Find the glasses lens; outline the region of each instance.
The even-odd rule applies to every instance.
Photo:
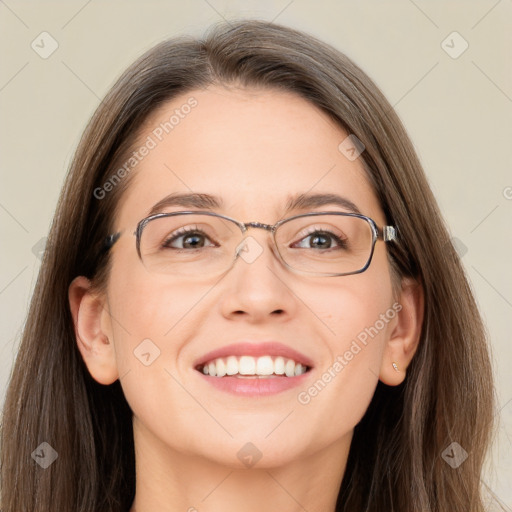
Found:
[[[227,270],[233,261],[237,245],[243,239],[239,228],[229,221],[218,217],[201,214],[179,214],[170,216],[153,218],[147,223],[142,232],[140,242],[141,259],[148,271],[163,274],[170,274],[191,276],[196,275],[210,275]]]
[[[373,244],[373,233],[369,222],[363,218],[351,216],[322,214],[295,218],[280,225],[276,233],[276,239],[280,255],[289,266],[295,269],[307,272],[326,274],[341,274],[358,272],[366,266],[370,258]]]
[[[141,235],[140,244],[141,259],[148,271],[161,274],[169,274],[189,276],[209,276],[223,272],[230,268],[238,252],[244,236],[234,223],[223,218],[202,214],[180,214],[153,218],[145,225]],[[279,254],[288,266],[300,271],[322,274],[341,274],[358,272],[366,266],[370,258],[373,244],[373,233],[369,222],[362,218],[342,215],[320,214],[321,215],[303,216],[286,221],[278,227],[275,235]]]

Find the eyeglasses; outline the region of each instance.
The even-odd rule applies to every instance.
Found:
[[[211,276],[229,271],[239,256],[247,262],[252,263],[264,249],[253,237],[245,237],[248,228],[262,228],[271,233],[278,256],[286,267],[299,273],[320,276],[341,276],[361,273],[369,267],[377,240],[388,242],[396,239],[396,229],[392,226],[384,226],[380,230],[373,219],[360,214],[340,212],[314,212],[295,216],[278,221],[274,226],[257,222],[242,223],[226,216],[212,212],[198,211],[183,211],[168,213],[159,213],[140,220],[135,231],[137,252],[145,268],[151,273],[187,276]],[[123,232],[118,232],[108,236],[105,242],[105,249],[109,250]]]

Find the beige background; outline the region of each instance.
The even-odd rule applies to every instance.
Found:
[[[67,167],[86,121],[117,76],[141,53],[168,36],[186,33],[200,35],[209,24],[225,18],[254,17],[271,20],[308,31],[348,54],[375,80],[396,109],[409,132],[458,246],[491,336],[499,402],[501,408],[496,440],[485,481],[506,506],[512,507],[512,459],[512,345],[511,334],[512,298],[511,246],[512,196],[511,148],[512,80],[512,0],[466,1],[315,1],[295,0],[257,1],[195,0],[186,3],[174,1],[87,1],[35,2],[0,0],[0,49],[3,61],[0,72],[1,140],[0,234],[2,242],[0,273],[0,310],[3,318],[0,346],[0,387],[3,398],[39,265],[37,246],[47,233]],[[45,60],[30,46],[44,30],[59,44],[57,50]],[[453,59],[467,41],[468,49]],[[447,38],[454,30],[460,34]]]

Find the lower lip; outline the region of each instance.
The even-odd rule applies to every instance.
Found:
[[[242,378],[230,376],[218,377],[214,377],[206,375],[196,370],[199,376],[208,383],[220,390],[229,393],[240,396],[249,397],[255,397],[273,395],[290,389],[303,384],[311,372],[311,369],[304,374],[292,377]]]

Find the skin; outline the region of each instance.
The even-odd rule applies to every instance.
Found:
[[[392,387],[402,382],[418,344],[424,304],[420,287],[406,280],[395,298],[385,244],[377,241],[371,266],[361,274],[339,277],[299,276],[281,265],[270,248],[270,235],[256,228],[249,233],[265,250],[251,265],[240,260],[220,279],[187,280],[174,276],[160,276],[148,273],[136,254],[133,230],[154,204],[171,192],[200,192],[222,196],[226,206],[219,212],[244,222],[255,221],[273,224],[283,217],[284,205],[291,194],[335,191],[351,200],[381,227],[386,221],[359,159],[350,162],[337,148],[348,135],[315,106],[289,92],[211,86],[179,96],[153,113],[142,128],[139,141],[144,142],[154,129],[192,96],[199,104],[137,165],[133,181],[121,199],[115,225],[123,234],[112,249],[113,267],[105,293],[92,294],[88,279],[78,276],[68,288],[78,347],[93,378],[106,385],[120,378],[125,396],[132,409],[137,472],[136,495],[131,511],[229,511],[242,510],[333,511],[344,471],[354,428],[365,413],[379,379]],[[253,340],[277,340],[309,356],[315,363],[306,385],[264,398],[244,398],[224,393],[203,382],[191,364],[204,353],[245,338]],[[343,355],[360,332],[373,324],[397,301],[403,309],[307,404],[298,403],[297,394],[310,386]],[[134,356],[134,349],[147,337],[160,349],[160,356],[147,367]],[[249,441],[263,454],[255,465],[247,468],[236,454]],[[343,211],[338,205],[316,209]],[[188,210],[179,206],[165,211]]]

